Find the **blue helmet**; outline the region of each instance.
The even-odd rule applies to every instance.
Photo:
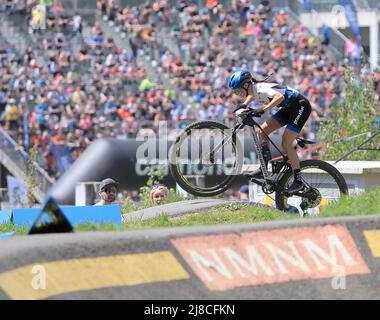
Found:
[[[250,72],[246,70],[240,69],[236,71],[229,77],[228,82],[228,84],[229,88],[234,89],[239,87],[248,82],[252,79],[252,76]]]

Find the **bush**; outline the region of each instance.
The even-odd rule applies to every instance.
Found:
[[[35,164],[37,159],[38,149],[37,145],[34,145],[29,151],[29,157],[27,161],[26,180],[27,188],[28,208],[32,208],[36,202],[36,200],[34,196],[34,191],[39,187],[37,179],[37,169]]]
[[[331,108],[331,112],[327,116],[320,126],[320,139],[324,142],[336,140],[346,136],[348,137],[365,132],[374,132],[380,129],[375,121],[378,116],[379,111],[375,104],[374,90],[373,86],[374,78],[367,80],[355,75],[352,70],[348,70],[344,75],[344,81],[346,89],[345,97],[340,97]],[[369,137],[367,135],[363,135],[350,141],[347,141],[335,143],[321,151],[322,158],[325,160],[336,160],[362,143]],[[344,160],[375,160],[379,158],[379,151],[359,151],[351,154]],[[379,142],[378,136],[371,142],[362,147],[369,148],[376,148],[376,141]]]

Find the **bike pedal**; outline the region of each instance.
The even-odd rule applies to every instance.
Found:
[[[300,205],[301,210],[304,212],[305,212],[305,211],[308,207],[306,202],[304,201],[302,201]]]
[[[285,191],[283,192],[284,196],[285,196],[289,198],[289,197],[293,196],[293,195]]]

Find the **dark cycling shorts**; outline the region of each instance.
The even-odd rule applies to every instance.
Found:
[[[299,96],[295,98],[293,102],[291,102],[288,106],[281,109],[272,117],[276,120],[283,126],[287,125],[286,128],[297,133],[299,133],[305,124],[309,117],[311,112],[311,107],[310,103],[304,96],[300,94]]]

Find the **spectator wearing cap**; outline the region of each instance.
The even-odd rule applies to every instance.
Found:
[[[116,199],[117,192],[119,185],[119,183],[114,180],[110,178],[109,178],[102,180],[99,187],[99,191],[98,193],[101,198],[101,200],[94,205],[107,205],[114,204]]]
[[[248,185],[245,185],[241,186],[239,193],[239,201],[242,202],[249,202],[249,187]]]

